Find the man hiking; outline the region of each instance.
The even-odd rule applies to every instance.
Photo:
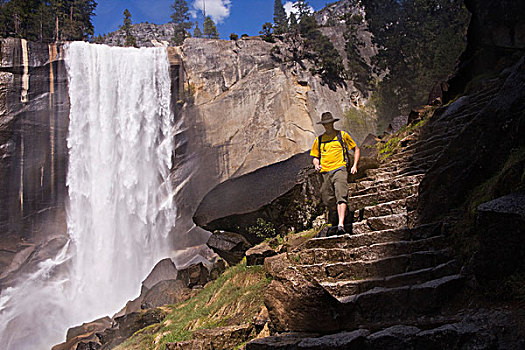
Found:
[[[337,212],[337,234],[345,234],[344,222],[347,207],[348,187],[348,178],[347,166],[349,163],[349,150],[355,147],[353,164],[350,171],[353,174],[357,173],[357,166],[360,155],[360,151],[352,137],[347,132],[338,130],[334,128],[334,122],[338,121],[338,118],[334,118],[330,112],[324,112],[321,117],[321,121],[316,124],[323,124],[325,132],[314,141],[310,154],[313,158],[313,164],[316,170],[320,172],[323,176],[323,183],[321,188],[321,192],[323,203],[328,207],[329,213],[329,221],[333,226],[336,220],[331,220]]]

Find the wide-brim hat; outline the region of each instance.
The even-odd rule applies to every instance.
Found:
[[[338,118],[334,118],[332,114],[329,112],[324,112],[321,117],[321,121],[317,122],[317,124],[326,124],[334,122],[339,120]]]

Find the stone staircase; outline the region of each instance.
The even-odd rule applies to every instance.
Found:
[[[441,153],[462,127],[468,123],[486,104],[499,87],[496,82],[473,95],[462,97],[446,108],[438,110],[423,128],[402,140],[402,150],[381,163],[379,168],[366,170],[366,177],[350,184],[349,209],[353,216],[352,233],[343,235],[312,239],[286,253],[265,259],[265,269],[274,279],[264,297],[273,325],[279,332],[305,332],[323,334],[367,329],[371,332],[408,325],[415,329],[428,331],[459,322],[457,314],[450,305],[460,295],[466,278],[461,272],[461,265],[456,259],[440,222],[418,226],[417,213],[418,188],[427,170],[434,166]],[[247,349],[291,349],[305,339],[318,339],[310,335],[292,336],[285,334],[268,340],[260,339],[248,343]],[[339,348],[332,345],[315,349]],[[289,345],[281,347],[280,340]],[[460,337],[461,332],[450,331]]]

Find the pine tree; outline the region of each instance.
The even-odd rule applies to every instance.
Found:
[[[131,14],[129,10],[127,9],[126,8],[123,14],[124,16],[124,24],[121,29],[124,30],[126,36],[124,46],[128,47],[129,46],[137,47],[136,40],[133,34],[132,33],[132,25]]]
[[[219,38],[219,34],[217,30],[217,28],[210,16],[207,16],[205,20],[203,25],[204,35],[206,38],[217,39]]]
[[[274,33],[278,35],[280,34],[284,34],[288,29],[288,19],[283,5],[281,0],[275,0],[274,7],[274,16],[273,18],[275,26],[274,27]]]
[[[193,37],[198,38],[202,38],[203,36],[203,34],[199,27],[198,21],[196,21],[195,24],[195,28],[193,33]]]
[[[263,24],[262,29],[259,33],[260,33],[262,38],[264,41],[274,43],[275,41],[274,37],[273,36],[273,27],[272,23],[268,22],[267,22]]]
[[[306,0],[299,0],[295,3],[294,3],[293,7],[297,9],[299,20],[302,20],[303,17],[311,15],[310,5],[308,4]]]
[[[294,30],[296,29],[298,25],[297,18],[294,12],[291,12],[289,19],[289,29],[293,31]]]
[[[177,45],[182,45],[184,39],[191,36],[188,30],[192,28],[192,24],[189,20],[189,9],[187,4],[185,0],[175,0],[172,6],[171,6],[174,11],[175,12],[171,15],[172,23],[174,23],[174,35],[172,41]]]

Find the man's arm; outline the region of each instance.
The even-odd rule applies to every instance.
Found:
[[[357,172],[357,166],[360,156],[360,151],[359,147],[355,146],[354,153],[354,161],[353,165],[351,169],[351,174],[356,174]]]
[[[319,158],[315,157],[313,157],[313,164],[315,168],[315,170],[319,172],[322,168],[320,164],[320,162]]]

